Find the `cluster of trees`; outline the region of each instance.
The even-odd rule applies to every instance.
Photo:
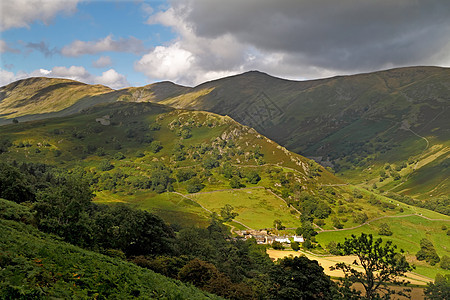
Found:
[[[339,264],[335,267],[342,270],[347,274],[343,284],[339,285],[326,276],[317,262],[303,257],[288,257],[273,263],[267,255],[263,246],[257,245],[255,240],[233,239],[222,222],[234,218],[236,214],[231,206],[223,207],[220,220],[216,214],[212,216],[208,228],[183,228],[175,235],[174,229],[153,214],[121,205],[115,206],[103,206],[92,203],[92,195],[87,178],[83,177],[83,171],[70,173],[43,165],[27,164],[12,166],[0,162],[0,197],[20,203],[27,202],[33,211],[16,217],[29,224],[33,224],[42,231],[58,235],[67,242],[112,256],[123,258],[167,276],[191,283],[204,290],[231,299],[358,299],[360,294],[350,288],[352,283],[361,282],[365,289],[365,299],[375,299],[385,282],[394,282],[396,278],[412,268],[390,242],[384,243],[379,239],[374,241],[370,235],[353,236],[342,244],[328,245],[340,253],[357,255],[364,272],[344,264]],[[304,220],[299,232],[308,240],[313,240],[316,233],[308,220]],[[440,281],[429,287],[429,295],[438,295],[447,286]],[[185,179],[191,175],[179,174]],[[387,288],[385,292],[393,292]]]
[[[387,195],[388,197],[410,205],[413,205],[419,207],[424,208],[441,213],[446,215],[450,215],[450,196],[441,196],[433,198],[428,199],[425,201],[423,201],[404,195],[397,194],[392,192],[388,192]]]
[[[440,262],[440,258],[437,253],[432,242],[425,238],[424,238],[420,241],[420,245],[421,249],[416,253],[416,257],[419,261],[423,261],[424,260],[429,263],[433,266],[438,263]]]
[[[27,164],[12,166],[0,163],[0,197],[21,203],[26,201],[32,209],[32,217],[23,218],[44,232],[55,234],[70,243],[109,255],[128,259],[170,277],[193,283],[202,289],[232,299],[276,298],[283,299],[276,295],[287,295],[293,291],[288,285],[293,283],[284,278],[289,278],[292,266],[298,265],[298,272],[303,272],[304,267],[309,265],[308,276],[312,282],[317,278],[326,283],[323,287],[318,284],[310,286],[306,281],[295,293],[308,293],[320,299],[322,294],[332,295],[331,288],[335,285],[317,264],[305,258],[293,260],[289,258],[280,263],[274,264],[265,253],[265,248],[257,244],[255,240],[244,241],[232,239],[222,221],[237,216],[232,207],[226,206],[221,210],[222,218],[213,215],[209,228],[187,228],[180,230],[176,236],[174,230],[159,218],[149,212],[133,209],[124,205],[110,206],[97,205],[91,202],[93,196],[87,180],[79,173],[66,174],[65,171],[43,165]]]

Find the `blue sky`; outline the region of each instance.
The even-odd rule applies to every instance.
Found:
[[[12,1],[0,1],[0,86],[30,76],[64,77],[88,83],[102,84],[115,88],[144,85],[157,81],[168,80],[191,86],[210,80],[251,70],[259,70],[280,77],[302,80],[372,71],[403,66],[423,65],[450,66],[450,0],[397,1],[375,0],[369,2],[353,0],[289,0],[167,0],[155,1],[133,0],[98,1],[80,0],[16,0]]]

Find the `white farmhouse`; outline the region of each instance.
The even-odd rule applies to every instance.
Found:
[[[304,242],[304,238],[301,236],[295,236],[293,237],[294,241],[294,242],[298,242],[303,243]]]

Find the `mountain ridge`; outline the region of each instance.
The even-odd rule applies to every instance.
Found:
[[[374,72],[304,81],[284,80],[259,71],[252,71],[203,83],[194,87],[187,87],[168,82],[155,83],[142,87],[135,87],[118,90],[96,87],[97,94],[91,94],[89,88],[78,93],[78,98],[64,103],[64,107],[50,105],[60,100],[58,93],[45,92],[45,87],[36,90],[45,103],[48,99],[50,110],[30,111],[33,106],[29,103],[28,110],[8,107],[9,111],[4,109],[7,103],[13,106],[17,98],[5,97],[5,91],[15,92],[14,83],[1,88],[0,124],[8,124],[14,117],[20,121],[70,115],[97,104],[121,101],[136,102],[153,102],[178,108],[209,111],[222,115],[228,115],[240,123],[251,127],[290,150],[308,157],[313,157],[325,166],[329,166],[353,183],[361,183],[361,178],[367,181],[366,188],[379,187],[426,198],[436,195],[436,187],[440,196],[450,192],[450,186],[439,174],[448,172],[446,168],[450,136],[448,127],[450,95],[450,69],[439,67],[404,67]],[[422,185],[426,181],[427,193],[414,191],[403,181],[409,181]],[[388,179],[382,174],[386,163],[398,171],[387,171]],[[35,93],[29,93],[28,100],[36,98]],[[399,178],[395,172],[399,172],[401,178],[396,181],[391,178]],[[427,178],[441,178],[439,182]],[[68,91],[79,84],[67,87]],[[425,179],[422,174],[429,174]]]

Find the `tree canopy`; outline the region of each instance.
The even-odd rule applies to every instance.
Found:
[[[386,295],[396,294],[403,294],[403,291],[397,292],[388,288],[387,282],[401,285],[407,283],[403,280],[399,280],[398,277],[413,269],[402,254],[403,250],[397,251],[396,245],[392,245],[391,240],[384,243],[381,238],[374,240],[372,235],[362,234],[358,237],[352,234],[351,238],[346,238],[343,244],[339,243],[338,248],[342,250],[345,255],[356,255],[358,259],[353,262],[354,265],[361,266],[364,271],[360,271],[350,265],[343,263],[336,264],[334,268],[341,270],[345,273],[345,280],[351,283],[361,283],[365,290],[365,299],[377,299],[381,297],[377,292],[382,292]]]

